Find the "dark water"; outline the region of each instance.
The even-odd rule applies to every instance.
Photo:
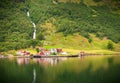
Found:
[[[20,58],[14,58],[4,59],[0,59],[0,83],[120,83],[120,56],[85,56],[87,57],[79,58],[54,58],[38,59]]]

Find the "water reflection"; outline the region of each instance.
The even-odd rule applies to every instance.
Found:
[[[30,58],[16,58],[12,60],[4,59],[0,59],[0,82],[3,83],[120,83],[119,77],[120,73],[120,56],[84,56],[86,57],[78,58]]]
[[[29,64],[30,62],[30,58],[18,58],[16,59],[18,64],[20,65],[25,64]]]
[[[35,83],[36,81],[36,69],[34,67],[33,72],[33,82],[31,83]]]
[[[26,58],[18,58],[16,59],[18,64],[21,65],[26,64],[30,64],[31,61],[35,63],[37,63],[41,65],[41,64],[45,66],[45,65],[49,65],[50,64],[52,66],[58,64],[62,61],[67,60],[67,58],[32,58],[34,59]]]

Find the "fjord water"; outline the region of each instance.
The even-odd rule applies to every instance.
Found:
[[[110,56],[106,55],[108,56],[87,56],[80,58],[41,58],[42,59],[18,58],[0,59],[0,83],[120,83],[120,79],[119,81],[120,75],[120,56]]]

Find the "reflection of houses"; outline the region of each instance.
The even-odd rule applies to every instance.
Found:
[[[51,65],[55,65],[60,62],[59,60],[61,59],[55,58],[51,58],[50,63]]]
[[[39,59],[34,59],[35,62],[43,65],[48,65],[49,64],[53,65],[57,64],[62,60],[58,58],[37,58]]]
[[[29,64],[30,62],[30,58],[17,58],[17,63],[20,65],[25,64]]]
[[[44,66],[49,64],[48,60],[45,58],[38,58],[36,59],[37,58],[33,59],[35,63],[37,63],[43,65],[44,65]]]
[[[52,65],[52,66],[57,64],[64,60],[68,59],[66,58],[32,58],[34,59],[26,58],[17,58],[17,62],[19,65],[30,64],[31,61],[29,60],[34,60],[31,62],[34,62],[44,66],[49,65],[49,64]]]

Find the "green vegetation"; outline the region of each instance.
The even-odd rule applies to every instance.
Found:
[[[107,48],[111,50],[115,49],[114,48],[113,43],[112,42],[108,42]]]
[[[100,2],[102,0],[93,0],[96,2]]]
[[[57,20],[60,20],[60,22],[58,21],[57,25],[55,26],[58,26],[58,32],[62,32],[66,35],[67,34],[72,34],[76,32],[79,32],[81,36],[82,35],[87,38],[89,38],[89,33],[93,33],[100,38],[103,38],[104,36],[108,36],[107,37],[115,42],[119,42],[120,39],[119,34],[120,31],[119,26],[120,26],[119,21],[120,20],[119,15],[115,15],[111,13],[107,7],[90,7],[95,11],[97,12],[94,12],[91,10],[85,5],[81,5],[77,6],[76,4],[68,4],[64,9],[64,10],[61,8],[57,9],[61,12],[63,11],[62,17],[59,19]],[[68,12],[66,16],[66,14],[67,10]],[[80,11],[82,12],[77,12]],[[70,15],[69,13],[70,11]],[[65,12],[65,16],[64,15]]]
[[[36,48],[36,52],[39,53],[40,52],[39,48]]]
[[[95,3],[103,2],[104,4],[99,6],[99,5],[93,6],[84,3],[88,0],[84,0],[80,1],[83,3],[72,3],[72,2],[62,3],[61,0],[53,0],[57,2],[56,4],[51,0],[1,0],[0,3],[0,52],[11,50],[15,50],[25,48],[29,48],[30,46],[34,47],[38,45],[41,46],[45,43],[42,42],[45,41],[50,42],[46,44],[51,45],[51,42],[53,42],[52,44],[53,46],[58,44],[58,46],[67,48],[66,46],[73,48],[83,48],[92,49],[90,48],[96,49],[96,47],[100,49],[107,49],[106,43],[105,41],[106,44],[102,43],[102,45],[99,44],[99,41],[101,41],[105,37],[110,40],[111,40],[116,43],[120,43],[120,16],[118,13],[114,13],[115,11],[120,10],[118,4],[119,4],[119,0],[114,1],[115,0],[110,0],[112,3],[112,1],[115,3],[107,4],[107,0],[90,0]],[[33,26],[31,22],[32,21],[36,24],[37,30],[37,39],[35,40],[32,39],[33,31]],[[84,37],[76,38],[75,40],[79,41],[78,42],[74,41],[74,37],[75,32]],[[61,39],[57,40],[53,35],[58,35],[62,32],[64,36],[60,37]],[[92,38],[90,34],[93,34],[97,37],[101,39],[101,40],[97,41]],[[30,13],[30,18],[26,16],[28,10]],[[85,41],[85,46],[81,46],[84,42],[82,41]],[[113,8],[113,7],[116,2],[117,5]],[[81,41],[76,39],[79,39],[82,38]],[[72,37],[68,36],[70,35],[74,36]],[[72,44],[68,41],[70,41],[74,44]],[[108,49],[112,49],[113,48],[108,48]],[[70,39],[67,38],[71,37],[70,38]],[[76,44],[73,43],[78,43]]]

